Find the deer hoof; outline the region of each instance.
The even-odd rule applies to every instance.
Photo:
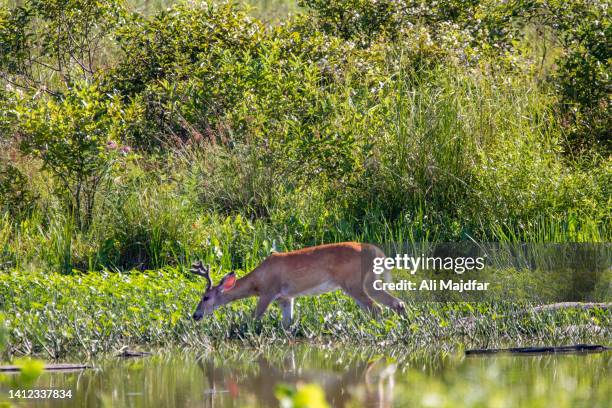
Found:
[[[406,312],[406,307],[404,302],[398,302],[396,306],[394,308],[395,311],[400,314],[405,314]]]

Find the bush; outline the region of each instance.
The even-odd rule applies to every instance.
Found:
[[[299,162],[306,177],[350,172],[354,165],[351,151],[355,149],[355,136],[358,131],[349,124],[351,117],[360,115],[348,103],[345,87],[351,68],[347,63],[353,53],[351,47],[315,31],[307,22],[300,20],[267,32],[232,4],[217,6],[202,4],[194,8],[177,6],[152,18],[129,26],[119,36],[127,59],[105,77],[105,87],[120,89],[124,97],[134,97],[144,102],[147,127],[137,138],[136,144],[146,149],[174,147],[203,140],[229,147],[239,144],[251,144],[267,155],[266,163],[281,175]],[[160,40],[164,46],[152,48]],[[363,72],[371,65],[364,64]]]
[[[33,210],[36,204],[36,198],[35,193],[31,191],[27,177],[17,168],[10,163],[6,164],[0,162],[0,214],[5,213],[10,214],[12,218],[19,219]]]
[[[22,89],[47,92],[54,95],[59,95],[80,81],[93,79],[101,68],[106,64],[110,45],[107,37],[124,17],[124,11],[121,0],[98,2],[86,0],[26,0],[18,7],[0,9],[0,71],[3,79]]]
[[[148,149],[157,147],[165,142],[176,143],[176,139],[184,141],[193,127],[206,135],[212,134],[217,128],[217,118],[240,97],[240,86],[227,87],[222,68],[224,60],[248,58],[263,33],[263,27],[235,5],[230,3],[215,5],[204,1],[190,6],[177,5],[150,18],[135,16],[117,31],[115,37],[121,48],[121,58],[117,65],[103,76],[104,89],[119,90],[126,99],[138,95],[142,97],[149,126],[137,140],[137,144]],[[197,109],[190,111],[185,105],[196,105]]]
[[[95,207],[96,195],[101,184],[105,182],[119,153],[128,153],[128,147],[119,147],[119,143],[126,138],[132,124],[138,118],[138,110],[135,105],[129,106],[123,105],[118,97],[110,97],[101,94],[95,86],[87,86],[71,91],[63,100],[43,99],[35,106],[22,106],[18,108],[19,130],[22,138],[21,147],[23,153],[42,160],[44,170],[48,170],[57,182],[57,194],[65,203],[78,228],[85,229],[90,225]]]
[[[559,113],[569,137],[569,143],[565,149],[574,153],[594,152],[608,154],[611,148],[609,136],[610,123],[610,61],[612,38],[612,28],[609,15],[609,6],[606,1],[592,0],[575,0],[569,1],[547,0],[517,2],[509,6],[508,13],[515,16],[515,20],[541,27],[546,27],[552,31],[553,47],[548,47],[555,67],[549,75],[549,80],[559,96]],[[542,62],[549,58],[545,51]]]
[[[330,1],[316,0],[301,0],[299,4],[310,9],[322,30],[346,40],[354,41],[363,48],[380,41],[403,41],[407,33],[416,28],[427,28],[436,40],[443,38],[450,28],[456,31],[464,31],[470,37],[469,46],[476,48],[496,46],[498,52],[511,49],[512,27],[510,23],[511,15],[505,12],[506,8],[494,2],[479,0],[460,1],[454,0],[444,0],[426,3],[413,0],[394,1],[390,0],[334,0]]]
[[[574,149],[586,151],[595,149],[605,153],[612,152],[612,146],[609,134],[612,127],[612,113],[610,103],[610,92],[612,84],[610,78],[610,57],[612,53],[612,26],[609,14],[609,5],[604,1],[592,1],[578,0],[567,3],[550,1],[545,3],[549,8],[548,23],[559,32],[560,41],[564,49],[564,54],[556,60],[560,67],[551,78],[561,96],[561,110],[569,121],[570,145]]]

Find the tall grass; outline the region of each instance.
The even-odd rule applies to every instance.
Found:
[[[609,191],[612,162],[604,160],[593,166],[560,155],[563,134],[551,109],[550,93],[522,74],[508,74],[500,77],[475,69],[468,72],[452,65],[417,71],[397,53],[385,83],[373,95],[354,100],[347,85],[344,105],[359,104],[351,110],[369,109],[364,118],[370,133],[357,141],[354,160],[356,164],[348,178],[337,179],[327,176],[304,177],[299,165],[281,172],[269,163],[267,150],[256,144],[221,145],[203,142],[181,145],[158,156],[138,157],[125,163],[101,189],[92,224],[87,231],[77,230],[53,193],[53,181],[43,177],[35,162],[23,162],[24,173],[33,175],[30,186],[41,198],[37,209],[16,219],[7,215],[0,217],[0,268],[41,269],[65,272],[100,270],[158,269],[167,265],[186,265],[198,257],[218,267],[251,269],[273,250],[288,250],[315,244],[350,240],[370,242],[403,242],[475,240],[521,242],[610,242],[611,202]]]
[[[559,156],[562,134],[550,106],[550,97],[534,83],[522,77],[493,78],[478,72],[460,72],[448,67],[417,75],[401,75],[389,92],[390,97],[384,105],[387,124],[366,163],[367,167],[358,196],[362,196],[356,207],[383,213],[388,220],[415,216],[427,222],[426,232],[448,240],[464,239],[468,236],[498,240],[558,241],[602,241],[609,232],[610,197],[602,182],[608,178],[609,166],[584,171],[575,163],[568,163]]]

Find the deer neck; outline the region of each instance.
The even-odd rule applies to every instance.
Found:
[[[257,295],[256,286],[251,278],[248,275],[244,277],[237,280],[234,287],[230,291],[223,293],[223,304],[228,303],[237,300]]]

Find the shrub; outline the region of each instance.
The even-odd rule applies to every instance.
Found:
[[[19,169],[10,163],[6,164],[0,162],[0,214],[5,213],[9,213],[13,219],[18,219],[30,212],[35,207],[36,201],[36,194],[30,189],[27,178]]]
[[[126,98],[139,95],[144,103],[148,127],[135,139],[139,146],[149,149],[186,140],[192,128],[209,135],[217,128],[217,118],[240,97],[240,86],[228,87],[221,68],[224,60],[248,58],[263,33],[263,27],[234,4],[228,3],[216,5],[204,1],[191,5],[176,5],[149,18],[135,16],[117,31],[116,39],[121,48],[121,58],[117,65],[103,76],[104,89],[117,90]],[[186,105],[196,106],[196,110],[190,110]]]
[[[579,150],[598,150],[609,153],[612,149],[609,133],[612,126],[610,100],[610,92],[612,84],[610,80],[610,57],[612,53],[612,26],[609,14],[609,4],[604,1],[575,0],[570,2],[546,1],[542,7],[547,8],[545,21],[556,30],[564,50],[564,54],[557,59],[558,71],[554,72],[551,79],[561,96],[561,110],[569,121],[570,147]]]
[[[127,106],[122,104],[118,97],[110,97],[101,94],[95,86],[85,86],[70,92],[63,100],[43,99],[34,107],[24,106],[18,107],[19,129],[22,139],[21,148],[23,153],[41,159],[44,170],[48,170],[57,183],[58,189],[56,193],[63,199],[78,228],[86,229],[91,222],[99,187],[104,182],[120,152],[127,153],[128,147],[118,147],[139,115],[136,105]]]
[[[503,12],[504,8],[493,2],[478,0],[461,1],[453,0],[443,0],[429,3],[420,1],[410,0],[397,1],[389,0],[334,0],[330,1],[316,0],[301,0],[299,4],[310,9],[323,31],[357,43],[363,48],[379,41],[394,41],[403,40],[406,33],[417,27],[426,27],[436,39],[442,38],[451,26],[456,31],[465,30],[471,38],[469,46],[495,46],[499,51],[509,49],[511,37],[510,15]]]
[[[0,73],[3,79],[21,88],[37,91],[45,91],[55,95],[63,93],[66,87],[70,88],[79,81],[92,79],[107,61],[107,52],[110,45],[107,37],[124,17],[125,11],[120,0],[97,2],[86,0],[27,0],[18,7],[0,9]]]
[[[116,39],[121,48],[123,59],[108,75],[108,83],[128,96],[144,91],[147,85],[158,80],[181,80],[194,74],[193,70],[204,64],[201,68],[207,70],[214,67],[215,60],[223,56],[223,51],[231,51],[234,55],[250,51],[263,33],[261,25],[233,3],[217,5],[204,1],[189,5],[176,5],[149,18],[136,15],[119,29],[116,34]]]
[[[177,6],[152,18],[124,29],[120,36],[126,58],[105,79],[105,86],[120,89],[124,97],[134,97],[143,100],[148,127],[137,138],[136,144],[147,149],[178,146],[203,140],[231,147],[238,144],[250,144],[266,154],[266,164],[280,174],[286,174],[286,169],[301,165],[305,177],[350,172],[354,166],[355,137],[359,130],[352,127],[353,117],[361,116],[349,102],[349,98],[357,99],[362,95],[347,95],[345,81],[354,81],[349,63],[353,58],[352,47],[343,45],[341,41],[318,32],[302,19],[267,32],[234,5],[213,6],[203,3],[195,7]],[[364,58],[363,73],[372,65]]]

